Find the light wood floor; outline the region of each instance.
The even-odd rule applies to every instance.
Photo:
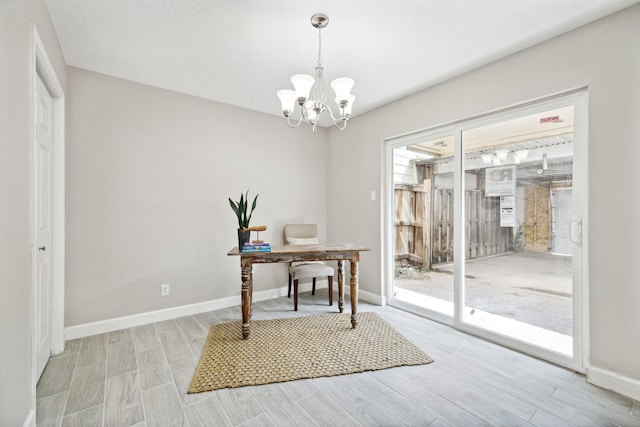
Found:
[[[193,395],[186,394],[210,324],[241,319],[239,307],[221,310],[89,337],[68,342],[64,353],[50,360],[37,387],[37,426],[44,426],[330,426],[473,426],[486,425],[509,426],[640,426],[640,403],[586,383],[583,376],[465,334],[443,325],[388,307],[380,307],[359,303],[360,311],[374,311],[435,360],[432,364],[414,367],[403,367],[343,376],[223,390]],[[254,319],[321,314],[338,309],[328,307],[326,294],[319,290],[317,295],[301,294],[298,314],[292,311],[293,302],[285,297],[254,304]]]

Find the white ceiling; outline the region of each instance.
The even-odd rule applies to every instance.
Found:
[[[291,87],[289,76],[298,73],[313,74],[317,55],[317,32],[308,21],[316,11],[328,14],[331,22],[322,32],[323,60],[327,82],[339,77],[352,77],[356,82],[353,91],[357,98],[353,110],[354,116],[466,72],[558,35],[636,3],[640,0],[299,0],[46,0],[58,35],[67,64],[134,81],[270,114],[282,116],[276,91]]]

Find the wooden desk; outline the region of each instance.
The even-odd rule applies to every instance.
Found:
[[[338,261],[338,269],[339,311],[343,313],[344,305],[344,260],[350,261],[350,292],[352,313],[351,318],[352,328],[356,327],[358,322],[357,313],[358,287],[358,270],[359,252],[371,250],[361,246],[350,244],[321,244],[317,245],[282,245],[272,246],[271,252],[261,252],[241,253],[236,246],[229,252],[227,256],[240,256],[242,284],[242,334],[244,339],[250,335],[250,322],[252,314],[252,303],[253,281],[252,268],[253,264],[266,263],[308,261]]]

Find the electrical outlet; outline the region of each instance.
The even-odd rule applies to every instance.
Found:
[[[162,284],[161,287],[161,296],[166,297],[164,296],[169,296],[170,292],[170,284]]]

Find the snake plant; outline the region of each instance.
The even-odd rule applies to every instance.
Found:
[[[245,194],[241,193],[240,201],[236,202],[229,198],[229,202],[232,209],[236,215],[238,219],[239,229],[243,229],[248,228],[251,218],[253,212],[256,206],[258,195],[256,195],[251,206],[251,209],[247,217],[248,205],[248,196],[249,190],[247,190]]]

